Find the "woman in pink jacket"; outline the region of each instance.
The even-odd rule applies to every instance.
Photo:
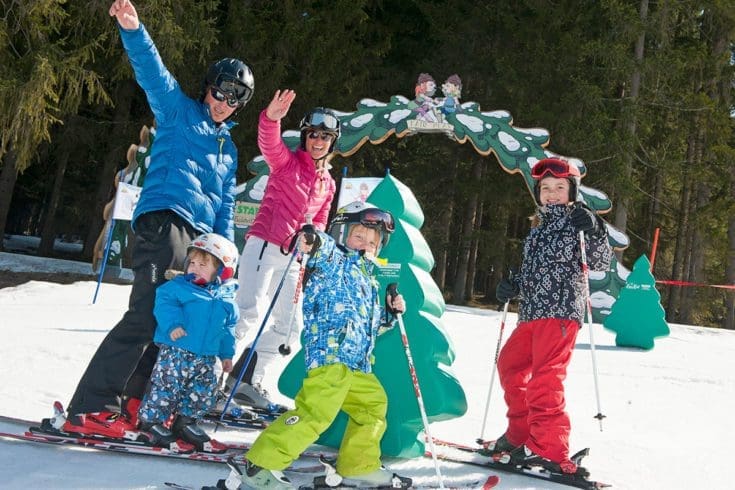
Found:
[[[283,274],[287,273],[283,286],[259,341],[247,372],[234,397],[237,402],[257,408],[277,410],[260,385],[267,367],[278,355],[278,347],[286,341],[293,316],[294,330],[300,331],[303,323],[300,300],[296,306],[293,302],[299,274],[299,265],[294,261],[286,272],[290,256],[286,251],[292,239],[310,217],[314,226],[321,230],[325,229],[336,185],[330,173],[328,159],[340,134],[340,121],[332,110],[320,107],[314,108],[305,115],[300,124],[301,138],[300,147],[294,151],[288,149],[281,137],[281,120],[287,113],[296,96],[293,90],[278,90],[259,118],[258,145],[270,170],[266,190],[254,222],[248,231],[247,238],[240,260],[238,302],[241,320],[237,328],[238,338],[242,338],[247,331],[260,326]],[[249,346],[241,355],[226,383],[230,388],[234,385],[249,351]]]

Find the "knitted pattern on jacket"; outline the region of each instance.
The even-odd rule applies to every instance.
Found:
[[[532,228],[524,243],[523,252],[523,261],[520,272],[514,279],[520,290],[519,313],[519,321],[523,322],[545,318],[573,319],[582,324],[586,309],[584,277],[582,269],[579,234],[575,232],[569,221],[569,217],[572,207],[564,205],[543,206],[538,212],[541,222],[537,227]],[[590,270],[603,271],[608,270],[612,257],[612,250],[609,244],[606,228],[600,219],[599,231],[585,240],[588,265]]]

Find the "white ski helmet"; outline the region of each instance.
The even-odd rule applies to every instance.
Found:
[[[220,264],[217,274],[221,281],[225,281],[233,277],[237,269],[238,250],[235,244],[221,235],[214,233],[206,233],[195,238],[187,248],[187,255],[194,248],[204,251],[212,255],[218,259]]]
[[[378,208],[371,204],[360,201],[355,201],[337,210],[337,213],[330,224],[328,232],[335,240],[339,245],[345,245],[348,236],[353,225],[360,224],[366,227],[378,230],[381,236],[381,242],[377,252],[379,253],[382,248],[388,243],[390,235],[395,229],[394,219],[391,213]]]

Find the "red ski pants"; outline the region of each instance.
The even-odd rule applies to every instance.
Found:
[[[563,383],[580,326],[577,321],[551,318],[519,323],[501,351],[498,361],[498,371],[507,407],[508,428],[505,434],[507,439],[513,444],[519,445],[524,444],[535,453],[554,462],[560,463],[568,459],[569,447],[570,419],[565,411],[565,401]]]

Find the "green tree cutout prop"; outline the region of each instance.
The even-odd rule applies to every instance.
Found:
[[[655,279],[650,270],[650,263],[645,256],[641,256],[635,263],[632,271],[628,277],[626,285],[622,290],[610,313],[603,322],[604,327],[617,333],[616,338],[616,345],[623,347],[636,347],[649,350],[654,347],[654,338],[669,335],[669,328],[665,320],[665,312],[660,303],[660,295],[655,287]]]
[[[625,286],[627,278],[630,272],[618,262],[614,255],[607,271],[590,271],[589,282],[590,284],[593,322],[598,323],[603,323],[604,319],[609,315],[613,306],[621,291]]]
[[[429,273],[434,265],[434,257],[419,230],[425,220],[422,212],[411,190],[389,174],[367,198],[371,204],[391,211],[396,219],[396,229],[381,255],[389,264],[378,277],[383,291],[390,282],[397,282],[408,306],[403,317],[428,418],[433,422],[451,419],[463,415],[467,409],[466,397],[460,383],[441,365],[450,366],[455,358],[453,349],[443,327],[441,319],[445,306],[442,295]],[[399,330],[395,328],[378,338],[374,352],[375,360],[374,371],[388,394],[388,426],[381,445],[382,453],[389,456],[416,457],[424,454],[424,439],[419,436],[424,429]],[[299,350],[279,378],[279,391],[293,398],[301,386],[305,375],[303,352]],[[343,412],[317,442],[332,447],[338,447],[342,439],[347,419]],[[390,264],[400,264],[400,269],[391,269]]]

